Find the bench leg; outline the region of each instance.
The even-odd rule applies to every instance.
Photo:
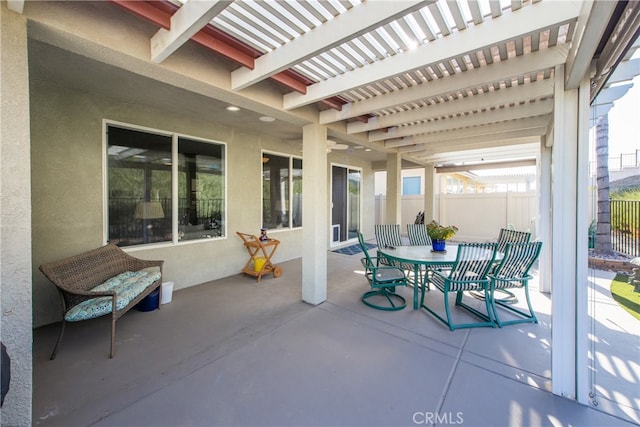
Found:
[[[116,320],[115,315],[112,319],[111,331],[110,346],[110,356],[108,357],[112,358],[114,357],[115,349],[115,334]]]
[[[60,331],[55,345],[52,353],[50,357],[50,360],[54,360],[56,356],[58,347],[62,339],[64,333],[66,322],[67,321],[63,318]]]

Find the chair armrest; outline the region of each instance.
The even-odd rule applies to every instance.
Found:
[[[362,258],[361,261],[365,267],[365,268],[369,269],[373,272],[384,269],[391,270],[396,270],[401,271],[404,276],[407,277],[403,269],[397,266],[387,265],[380,265],[378,262],[379,259],[387,259],[384,257],[370,257],[372,264],[368,266],[367,258]]]
[[[529,274],[523,276],[517,277],[513,277],[496,275],[492,273],[490,273],[486,275],[488,278],[496,280],[503,280],[507,281],[514,280],[529,280],[533,278],[533,276]]]
[[[61,300],[63,317],[70,310],[77,305],[83,302],[94,298],[107,296],[113,298],[113,307],[115,307],[117,297],[117,293],[114,291],[99,291],[95,292],[82,290],[70,290],[54,284],[58,290]]]
[[[404,270],[398,267],[392,266],[375,266],[371,268],[373,271],[384,270],[395,270],[401,272],[402,272],[402,274],[406,276]]]

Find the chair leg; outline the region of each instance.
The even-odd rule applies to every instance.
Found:
[[[524,288],[526,300],[531,318],[532,318],[534,323],[538,324],[539,322],[535,313],[532,307],[529,294],[528,285],[525,284]]]
[[[485,308],[487,315],[489,319],[488,320],[492,325],[492,327],[495,327],[497,323],[496,323],[493,311],[491,305],[491,300],[488,294],[490,292],[487,290],[485,290],[485,296],[484,300],[485,304]]]
[[[421,280],[420,287],[421,295],[420,302],[419,306],[422,307],[424,306],[425,293],[426,291],[430,291],[430,286],[428,276],[424,278],[426,279],[422,281]]]
[[[476,323],[457,324],[453,322],[449,298],[449,294],[455,291],[446,291],[439,288],[443,292],[445,317],[442,316],[434,310],[424,304],[424,292],[422,292],[420,307],[425,309],[448,327],[452,332],[456,329],[479,327],[486,327],[488,326],[495,327],[495,323],[491,314],[490,309],[489,302],[486,303],[488,315],[482,313],[474,308],[469,306],[462,301],[463,291],[456,291],[455,307],[456,306],[463,308],[472,314],[484,320],[484,322]]]
[[[428,275],[429,271],[428,269],[421,266],[422,267],[419,267],[420,282],[426,284],[426,290],[430,292],[430,287],[428,279]]]
[[[460,307],[464,309],[468,312],[485,321],[484,322],[478,323],[473,323],[458,325],[458,327],[476,327],[489,326],[495,328],[496,324],[492,312],[490,299],[487,291],[483,289],[483,299],[485,300],[486,314],[474,308],[463,302],[464,291],[458,291],[456,297],[456,301],[455,305]]]
[[[362,302],[366,305],[372,308],[385,311],[395,311],[404,309],[406,306],[406,301],[404,297],[393,292],[390,292],[387,288],[378,289],[366,292],[361,298]],[[370,297],[380,296],[385,298],[390,305],[386,306],[375,304],[369,301]]]
[[[63,318],[60,331],[55,345],[52,354],[51,352],[50,360],[54,360],[56,358],[57,352],[58,347],[61,342],[65,330],[66,320]]]
[[[511,304],[503,302],[499,299],[492,299],[492,308],[495,320],[499,327],[512,324],[525,323],[539,323],[539,322],[531,304],[528,288],[528,284],[524,284],[523,287],[528,308],[528,312],[515,308]],[[506,321],[501,321],[498,312],[497,305],[509,310],[514,313],[522,317],[523,318]]]
[[[444,292],[444,301],[445,311],[447,319],[446,323],[450,330],[452,331],[455,329],[451,318],[449,303],[448,292]],[[459,297],[456,297],[456,301],[457,299]]]
[[[383,291],[381,295],[382,295],[386,298],[388,302],[391,307],[396,308],[396,305],[392,297],[393,296],[394,297],[398,296],[395,293],[395,289],[390,292],[387,292]],[[405,304],[403,303],[399,304],[401,305]]]

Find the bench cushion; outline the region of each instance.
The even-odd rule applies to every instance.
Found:
[[[91,290],[92,292],[115,291],[117,295],[116,309],[120,310],[127,306],[130,302],[161,277],[160,272],[136,271],[137,272],[128,271],[111,278]],[[108,296],[102,296],[87,300],[75,306],[66,313],[65,320],[71,322],[85,320],[103,316],[112,312],[112,297]]]

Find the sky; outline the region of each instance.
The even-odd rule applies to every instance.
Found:
[[[609,157],[616,157],[622,154],[634,153],[636,150],[640,150],[640,76],[637,76],[633,81],[633,86],[624,96],[615,102],[609,113]]]

